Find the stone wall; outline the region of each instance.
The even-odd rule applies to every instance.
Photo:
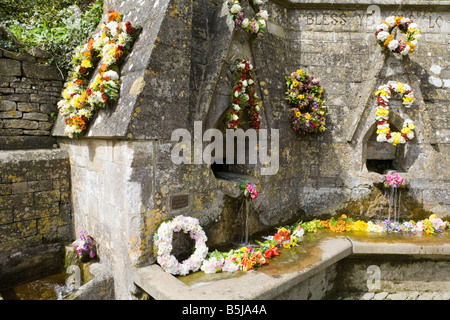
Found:
[[[55,138],[50,135],[52,127],[58,111],[56,104],[60,97],[63,84],[61,72],[55,67],[38,62],[36,58],[29,54],[12,52],[0,48],[0,149],[14,149],[51,148],[56,142]]]
[[[70,167],[67,153],[59,149],[41,150],[17,150],[1,151],[0,156],[0,287],[18,283],[36,276],[53,272],[60,272],[63,266],[64,252],[64,245],[69,241],[73,240],[70,183]]]

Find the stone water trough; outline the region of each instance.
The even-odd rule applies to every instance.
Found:
[[[338,234],[320,230],[318,234],[306,234],[299,246],[284,252],[279,256],[269,260],[269,264],[247,272],[207,274],[201,271],[182,277],[174,277],[155,264],[139,269],[133,274],[135,283],[153,298],[159,300],[182,300],[188,298],[194,300],[272,300],[284,299],[314,300],[343,298],[348,293],[381,292],[440,292],[447,300],[450,292],[450,236],[448,232],[439,235],[425,236],[375,235],[371,234],[359,235],[353,232]]]

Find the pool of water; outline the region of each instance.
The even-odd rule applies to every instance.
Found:
[[[61,300],[68,295],[72,291],[65,285],[66,273],[58,273],[22,283],[15,286],[0,291],[0,294],[4,300]]]

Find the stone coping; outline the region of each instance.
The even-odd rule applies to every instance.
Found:
[[[54,149],[34,149],[12,150],[1,150],[0,155],[0,163],[16,162],[23,161],[49,160],[64,159],[68,158],[68,152],[65,150],[56,148]]]
[[[285,253],[273,259],[268,260],[269,264],[258,269],[245,272],[209,274],[197,272],[184,277],[176,277],[164,271],[156,264],[135,270],[134,282],[156,300],[269,300],[278,296],[330,266],[347,257],[361,255],[379,256],[390,255],[395,255],[418,258],[431,258],[445,260],[450,260],[450,236],[448,232],[437,236],[385,236],[377,235],[365,237],[352,235],[332,234],[321,230],[318,235],[306,235],[301,245],[290,250],[294,252]]]
[[[322,6],[339,5],[367,5],[390,6],[446,6],[450,5],[450,1],[430,0],[276,0],[276,2],[284,3],[290,6],[297,6],[318,5]]]

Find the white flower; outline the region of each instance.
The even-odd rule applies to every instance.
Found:
[[[384,31],[388,31],[389,29],[389,25],[387,25],[387,24],[383,22],[384,23],[382,23],[376,27],[376,30],[380,30],[380,29]]]
[[[380,32],[377,35],[377,39],[383,42],[387,39],[388,39],[388,38],[390,34],[388,32],[384,31]]]
[[[109,77],[112,80],[118,80],[119,78],[119,76],[117,72],[112,70],[108,70],[110,71],[104,72],[103,76],[105,77]]]
[[[406,134],[407,138],[410,140],[414,138],[414,132],[411,130],[410,132]]]
[[[385,19],[386,24],[387,22],[391,27],[391,25],[395,25],[395,17],[393,16],[391,16]]]
[[[247,28],[249,23],[249,19],[247,18],[245,18],[242,22],[242,26],[243,28]]]
[[[414,29],[412,28],[417,29],[418,27],[419,26],[415,23],[412,23],[408,26],[408,31],[410,29]]]
[[[234,5],[230,8],[230,12],[234,14],[235,14],[241,11],[241,6],[238,4],[232,4]]]
[[[233,114],[232,119],[235,121],[239,119],[239,117],[237,115]]]
[[[266,10],[260,10],[259,14],[259,18],[260,17],[265,20],[267,20],[269,17],[268,11]]]
[[[253,3],[256,5],[260,5],[264,2],[261,0],[253,0]]]
[[[400,43],[396,40],[393,40],[389,42],[388,48],[391,52],[392,51],[396,50],[399,44]]]
[[[248,83],[247,84],[247,80],[242,80],[244,81],[241,81],[243,86],[246,87],[247,87]]]
[[[378,135],[377,136],[377,141],[380,142],[385,142],[387,141],[386,136],[386,134],[382,133]]]
[[[402,55],[406,55],[408,54],[410,50],[410,46],[408,45],[405,46],[405,47],[401,52]]]
[[[233,104],[233,108],[235,111],[239,111],[241,109],[239,105],[237,104]]]

